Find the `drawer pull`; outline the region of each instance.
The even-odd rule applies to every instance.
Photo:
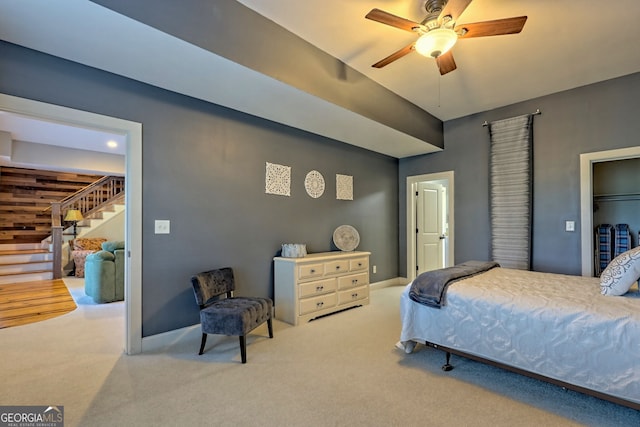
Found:
[[[354,299],[358,297],[358,293],[355,293],[351,295]]]
[[[362,265],[362,264],[360,261],[358,264],[358,267],[361,267]]]
[[[324,286],[316,286],[316,291],[319,292],[323,290],[324,288]]]
[[[310,272],[311,274],[312,272],[312,274],[316,272],[316,270],[315,269],[311,269]]]
[[[352,284],[357,284],[358,283],[358,279],[352,279]]]
[[[336,265],[336,270],[339,270],[340,268],[339,264],[337,267]]]
[[[319,308],[321,308],[323,306],[324,302],[318,302],[317,304],[316,302],[316,307]]]

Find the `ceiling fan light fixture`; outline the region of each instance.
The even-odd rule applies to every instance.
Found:
[[[420,37],[415,44],[415,50],[419,53],[424,56],[436,58],[450,50],[455,45],[458,36],[454,30],[446,28],[439,28],[430,31]]]

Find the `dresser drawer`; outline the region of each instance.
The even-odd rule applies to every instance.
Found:
[[[300,313],[298,314],[302,315],[310,313],[328,308],[334,307],[337,303],[337,295],[335,292],[329,294],[320,296],[301,299],[299,303]]]
[[[350,264],[349,269],[351,271],[368,271],[369,263],[368,258],[366,257],[361,257],[363,258],[358,258],[350,260]]]
[[[298,267],[298,278],[300,279],[321,278],[324,274],[324,264],[320,263],[316,264],[303,264]]]
[[[338,289],[342,290],[352,288],[363,285],[368,284],[368,271],[367,273],[363,273],[350,275],[338,278]]]
[[[303,283],[299,285],[299,297],[303,298],[315,295],[319,295],[331,292],[334,292],[337,288],[337,282],[336,278],[329,279],[316,281]]]
[[[359,300],[366,299],[369,295],[369,290],[368,286],[363,286],[351,289],[338,292],[338,304],[340,305]]]
[[[349,260],[336,260],[334,261],[330,261],[325,263],[325,274],[329,275],[330,274],[334,274],[347,273],[349,270]]]

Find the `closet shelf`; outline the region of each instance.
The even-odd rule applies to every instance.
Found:
[[[620,194],[604,194],[594,195],[593,198],[594,202],[604,202],[627,201],[633,201],[640,200],[640,193],[624,193]]]

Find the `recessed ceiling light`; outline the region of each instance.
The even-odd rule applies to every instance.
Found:
[[[112,140],[111,140],[107,142],[107,146],[110,148],[117,148],[118,144],[116,141]]]

